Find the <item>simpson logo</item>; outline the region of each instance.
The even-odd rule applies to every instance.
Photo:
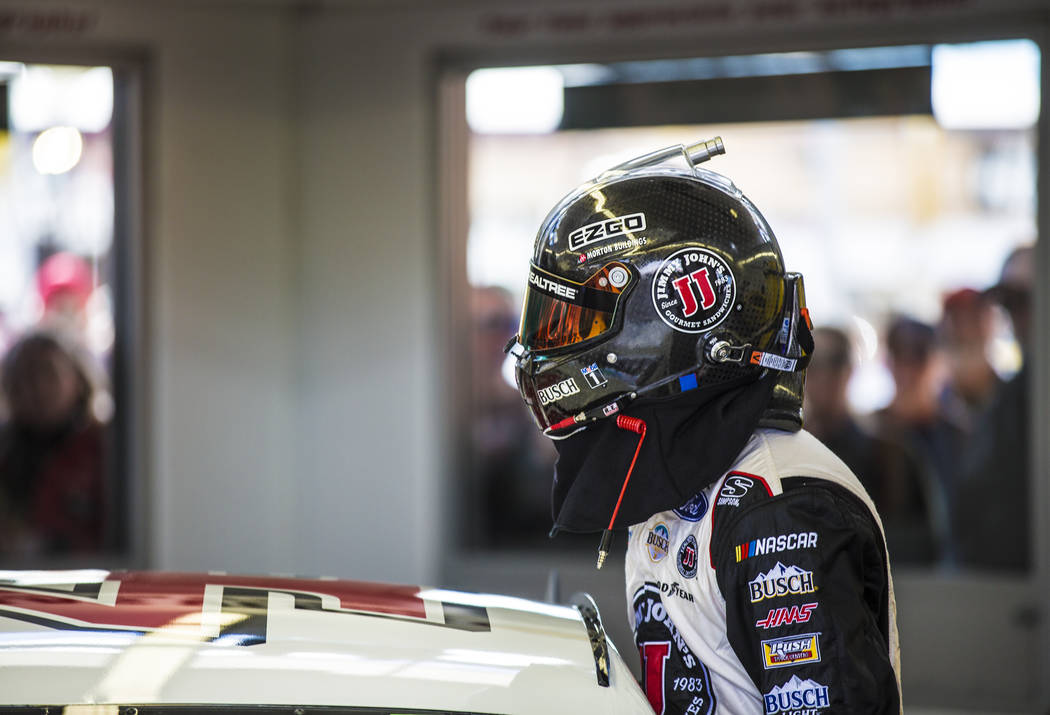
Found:
[[[810,679],[802,680],[795,675],[783,685],[775,687],[763,696],[765,715],[814,715],[830,705],[829,694],[829,688]]]
[[[585,225],[571,232],[568,237],[568,244],[569,250],[577,251],[584,246],[604,240],[613,238],[634,231],[640,231],[645,229],[646,225],[644,212],[621,216]]]
[[[571,301],[576,301],[579,293],[578,288],[552,278],[540,273],[534,269],[530,271],[528,282],[530,285],[547,294],[557,297],[565,298]]]
[[[791,550],[817,547],[817,532],[799,532],[753,540],[735,547],[735,558],[737,563],[753,557]]]
[[[782,607],[771,609],[764,619],[757,620],[755,624],[756,628],[769,629],[777,627],[781,625],[788,625],[796,623],[804,623],[809,621],[812,613],[818,606],[818,603],[814,602],[800,606]]]
[[[607,417],[612,415],[619,411],[619,404],[615,402],[605,406],[602,410],[603,415]]]
[[[540,389],[537,393],[541,402],[544,406],[580,392],[580,389],[572,376],[555,384],[545,388]]]
[[[607,380],[596,363],[592,363],[591,365],[580,370],[585,380],[590,388],[595,389],[599,388],[607,384]]]
[[[658,562],[667,556],[669,545],[669,531],[667,526],[662,522],[655,525],[649,532],[647,536],[646,545],[649,557],[654,562]]]
[[[763,641],[761,643],[764,665],[767,670],[789,666],[820,662],[819,633],[810,633]]]
[[[686,248],[675,252],[662,263],[652,282],[652,302],[657,313],[664,322],[675,330],[688,333],[704,332],[719,324],[728,316],[735,302],[735,279],[727,262],[714,253],[705,249]]]
[[[781,596],[814,593],[816,589],[812,572],[803,570],[794,565],[786,566],[779,562],[769,572],[759,574],[754,580],[748,582],[751,603],[756,603]]]
[[[690,533],[682,544],[678,551],[677,558],[677,566],[680,573],[683,577],[689,579],[695,577],[697,573],[698,559],[698,547],[697,542],[694,536]]]
[[[717,505],[721,506],[726,505],[738,507],[740,503],[740,499],[747,495],[749,490],[755,486],[755,481],[750,478],[737,475],[730,475],[725,481],[718,495]]]

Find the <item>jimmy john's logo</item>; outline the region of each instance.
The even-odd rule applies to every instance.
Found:
[[[819,644],[819,633],[809,633],[775,639],[761,641],[764,669],[770,669],[819,662],[821,658]]]
[[[662,263],[652,281],[652,299],[655,310],[662,320],[675,330],[688,333],[697,333],[709,330],[723,321],[729,314],[735,302],[735,279],[728,264],[721,257],[706,249],[686,248],[675,252]]]
[[[580,389],[574,378],[570,377],[546,388],[539,389],[537,393],[543,406],[556,402],[561,399],[579,393]]]
[[[644,213],[635,213],[588,224],[571,232],[568,237],[568,249],[575,251],[587,245],[633,232],[644,230],[646,226]]]
[[[753,580],[748,582],[751,603],[756,603],[769,599],[790,595],[808,594],[816,591],[813,574],[794,565],[786,566],[779,562],[767,573],[761,573]]]

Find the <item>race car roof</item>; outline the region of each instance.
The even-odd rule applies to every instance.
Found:
[[[263,705],[368,707],[390,712],[411,709],[492,713],[570,711],[647,712],[648,705],[616,652],[606,649],[595,609],[565,607],[507,597],[347,580],[233,576],[219,573],[112,572],[100,571],[32,572],[0,572],[0,705]]]

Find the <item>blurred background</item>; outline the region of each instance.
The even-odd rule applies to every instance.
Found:
[[[779,239],[789,270],[803,272],[819,350],[807,378],[806,424],[860,474],[882,512],[895,571],[907,712],[1046,712],[1050,705],[1047,596],[1050,578],[1050,329],[1046,247],[1048,120],[1042,111],[1050,11],[1044,0],[774,0],[532,3],[470,0],[191,0],[0,3],[0,568],[110,567],[320,575],[429,584],[538,597],[593,592],[615,641],[635,668],[618,556],[600,573],[592,569],[598,535],[547,537],[553,452],[521,406],[502,348],[515,331],[534,233],[560,196],[603,170],[648,150],[721,136],[728,152],[705,166],[728,176],[762,210]]]

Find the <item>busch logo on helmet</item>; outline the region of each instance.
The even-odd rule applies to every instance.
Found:
[[[537,391],[539,397],[542,405],[546,405],[580,392],[580,388],[572,377],[570,377],[555,384]]]

